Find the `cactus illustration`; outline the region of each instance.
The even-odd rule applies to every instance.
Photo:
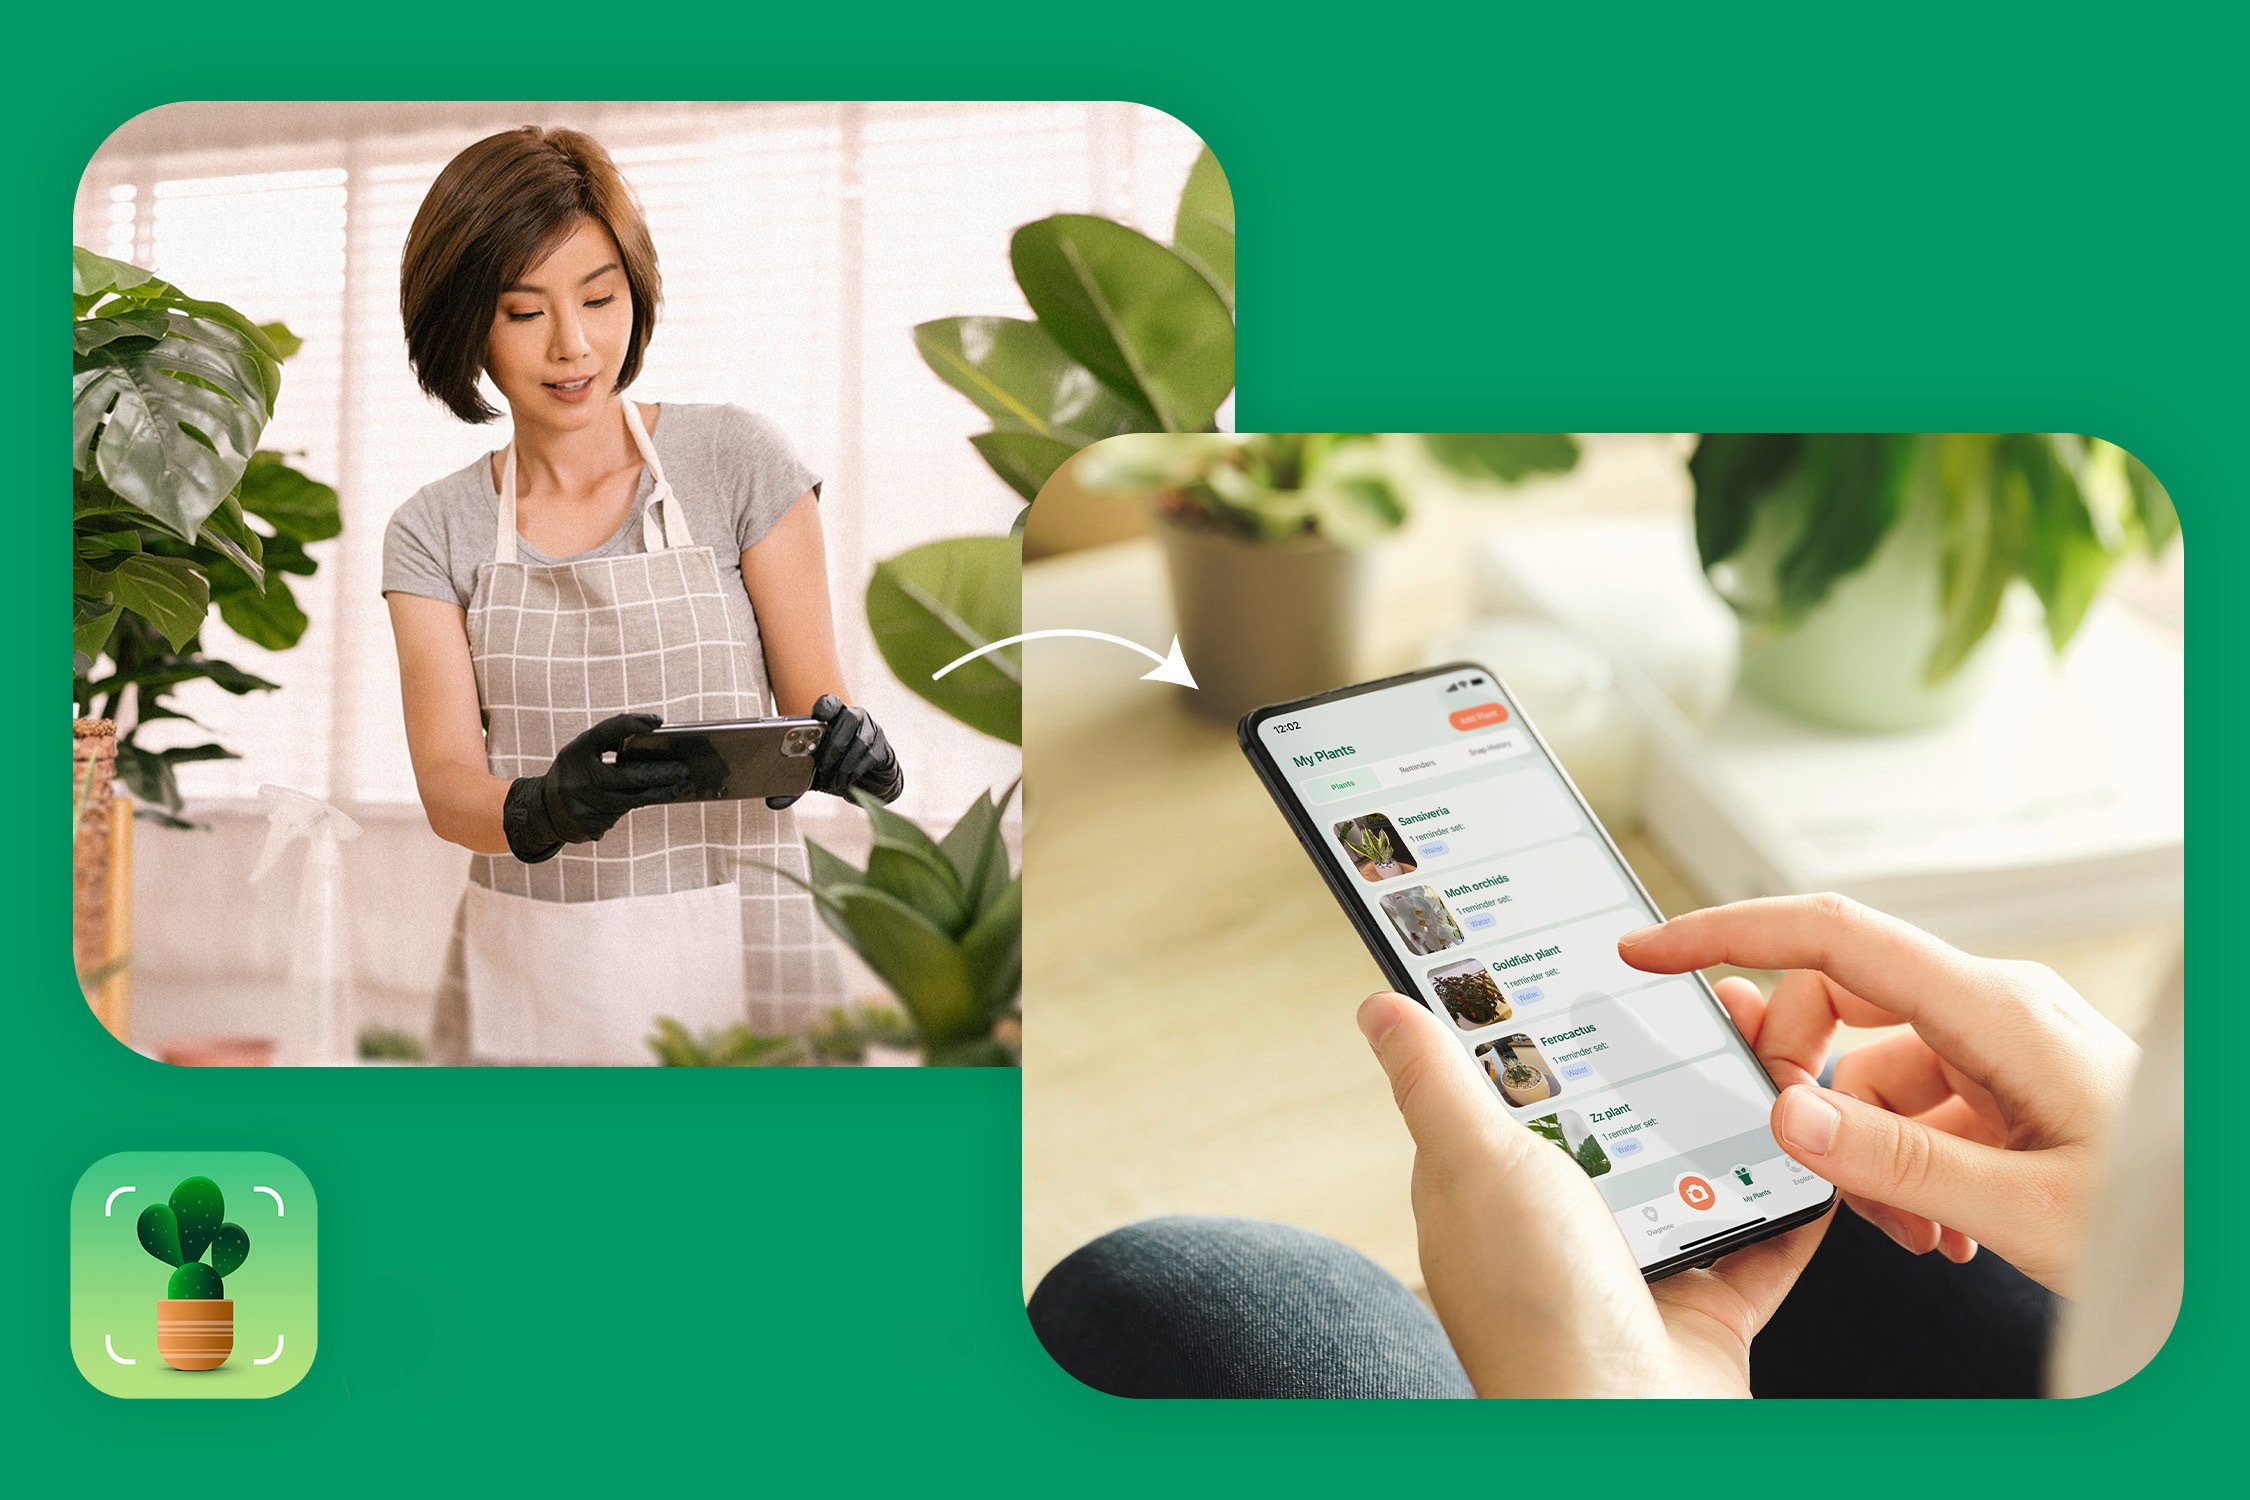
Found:
[[[249,1237],[240,1226],[224,1221],[223,1194],[212,1179],[198,1176],[185,1179],[173,1190],[168,1203],[153,1204],[142,1212],[135,1227],[141,1244],[153,1257],[176,1268],[169,1281],[167,1294],[172,1300],[224,1298],[223,1278],[231,1275],[248,1259]],[[211,1264],[202,1264],[205,1251],[211,1251]]]

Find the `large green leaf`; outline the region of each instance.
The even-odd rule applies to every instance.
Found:
[[[110,596],[120,605],[147,620],[175,650],[181,649],[200,632],[210,601],[209,583],[201,571],[185,560],[137,554],[126,556],[108,575]]]
[[[341,534],[339,495],[335,489],[312,479],[290,466],[283,455],[267,449],[254,453],[242,476],[238,496],[243,509],[271,525],[277,534],[304,544],[326,540]]]
[[[142,268],[73,246],[74,309],[80,316],[107,295],[157,282],[152,273]]]
[[[1305,488],[1301,494],[1322,536],[1342,547],[1357,547],[1373,543],[1404,525],[1407,513],[1403,500],[1385,479],[1374,474],[1322,480]]]
[[[1103,384],[1089,368],[1065,352],[1048,330],[1031,321],[1000,317],[958,317],[925,322],[914,329],[917,349],[934,373],[974,403],[1003,430],[1030,433],[1078,449],[1118,433],[1153,430],[1160,425],[1156,414],[1137,396],[1119,394]]]
[[[932,925],[952,937],[961,933],[969,915],[968,901],[956,874],[943,858],[920,846],[878,837],[872,847],[866,879],[867,886],[895,897],[922,914]]]
[[[1916,437],[1878,434],[1831,434],[1812,439],[1808,455],[1811,515],[1780,563],[1778,605],[1781,619],[1795,619],[1824,599],[1837,580],[1864,565],[1899,516],[1915,454]]]
[[[1026,502],[1034,500],[1057,468],[1080,450],[1070,444],[1032,432],[998,430],[972,436],[969,440],[991,468]]]
[[[988,1026],[1021,991],[1021,965],[1022,881],[1012,879],[994,902],[961,939],[961,950],[969,973],[976,986],[980,1005]]]
[[[190,540],[241,480],[270,412],[257,355],[233,329],[174,314],[166,337],[153,343],[137,339],[118,340],[77,356],[74,380],[74,432],[82,439],[73,459],[82,469],[90,441],[93,462],[107,487],[146,512],[153,522],[183,540]]]
[[[2164,486],[2140,460],[2129,452],[2124,452],[2127,476],[2133,506],[2145,550],[2153,556],[2167,545],[2179,529],[2177,513]]]
[[[862,790],[853,795],[869,816],[875,838],[865,883],[899,898],[922,913],[949,935],[959,934],[968,916],[966,888],[937,841],[918,825]]]
[[[91,661],[103,653],[122,614],[122,606],[97,600],[78,599],[75,603],[73,633],[73,652]]]
[[[263,560],[264,538],[248,525],[239,498],[231,495],[206,521],[198,537],[201,543],[218,551],[236,565],[253,585],[263,586],[265,579]]]
[[[237,635],[269,650],[284,650],[296,644],[308,629],[310,621],[294,598],[293,592],[278,574],[268,573],[263,589],[247,586],[218,589],[213,598],[222,619]]]
[[[1174,226],[1173,249],[1207,279],[1232,311],[1234,303],[1235,255],[1235,212],[1229,184],[1214,154],[1206,146],[1195,160],[1182,193]]]
[[[1750,433],[1704,433],[1688,465],[1694,488],[1695,528],[1700,560],[1706,569],[1732,556],[1748,537],[1758,505],[1768,499],[1802,460],[1805,440],[1802,434]]]
[[[941,851],[956,873],[974,911],[982,911],[998,893],[999,886],[1008,878],[1005,848],[999,833],[1004,802],[996,801],[987,793],[980,793],[939,842]]]
[[[1422,443],[1431,457],[1454,474],[1472,480],[1513,484],[1537,474],[1567,472],[1578,460],[1578,445],[1571,435],[1558,433],[1530,434],[1454,434],[1426,434]]]
[[[931,542],[879,563],[866,591],[866,610],[871,631],[888,666],[910,690],[974,729],[1020,745],[1022,716],[1020,645],[1011,645],[968,662],[935,681],[932,674],[971,651],[1021,632],[1021,556],[1019,544],[1007,537],[974,537]]]
[[[2014,573],[2024,506],[2021,488],[2013,482],[1996,439],[1988,434],[1956,434],[1937,437],[1932,468],[1944,519],[1940,587],[1941,630],[1923,672],[1933,684],[1956,672],[1993,626]]]
[[[2046,626],[2054,649],[2061,652],[2080,626],[2117,553],[2104,543],[2082,488],[2082,479],[2057,447],[2058,442],[2078,442],[2047,434],[2006,434],[1999,439],[2000,460],[2012,469],[2021,487],[2023,509],[2028,522],[2021,571],[2042,602]]]
[[[277,690],[278,684],[259,677],[223,660],[197,655],[173,655],[95,680],[90,685],[91,692],[104,693],[131,686],[162,689],[193,681],[208,680],[225,692],[238,697],[249,692]],[[144,722],[155,715],[145,712],[142,716]]]
[[[1016,278],[1036,315],[1058,344],[1110,388],[1150,407],[1166,432],[1207,430],[1234,383],[1234,327],[1229,307],[1204,276],[1168,248],[1123,225],[1090,215],[1059,215],[1021,226],[1012,238],[1011,256]]]
[[[824,897],[819,904],[826,920],[891,988],[915,1020],[918,1030],[932,1043],[983,1033],[984,1023],[974,982],[959,944],[910,907],[886,893],[859,886]]]
[[[73,329],[74,353],[83,354],[125,338],[160,339],[169,331],[168,315],[160,308],[127,306],[117,313],[83,319],[75,323]]]

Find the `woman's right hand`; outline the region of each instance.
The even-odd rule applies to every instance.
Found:
[[[617,714],[600,722],[565,744],[543,776],[516,778],[506,796],[502,820],[512,852],[525,863],[537,863],[553,856],[563,844],[600,840],[626,814],[641,807],[682,800],[694,795],[695,786],[688,768],[677,759],[604,760],[606,753],[618,751],[628,737],[653,731],[663,720],[654,714]]]
[[[1909,1250],[1967,1260],[1980,1242],[2057,1293],[2070,1294],[2102,1153],[2139,1055],[2134,1043],[2045,966],[1971,956],[1908,924],[1832,894],[1748,901],[1691,913],[1620,938],[1620,955],[1638,970],[1669,975],[1724,964],[1783,971],[1753,1043],[1771,1070],[1820,1074],[1838,1026],[1909,1026],[1912,1030],[1846,1054],[1835,1069],[1833,1090],[1802,1082],[1785,1089],[1773,1109],[1772,1130],[1789,1154],[1842,1189],[1850,1206]]]

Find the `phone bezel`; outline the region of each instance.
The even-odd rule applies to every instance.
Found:
[[[1395,957],[1374,918],[1325,851],[1310,814],[1298,806],[1280,769],[1256,733],[1267,720],[1360,696],[1461,673],[1483,673],[1506,698],[1517,721],[1559,777],[1650,913],[1662,921],[1661,911],[1601,821],[1523,709],[1520,699],[1498,674],[1479,662],[1458,661],[1374,680],[1251,710],[1237,724],[1237,738],[1254,771],[1393,988],[1435,1010],[1403,963]],[[1650,1282],[1699,1266],[1818,1219],[1836,1204],[1839,1195],[1833,1185],[1826,1201],[1642,1269]],[[1697,971],[1690,976],[1728,1029],[1741,1036],[1707,979]],[[1745,1038],[1755,1074],[1774,1099],[1780,1094]]]

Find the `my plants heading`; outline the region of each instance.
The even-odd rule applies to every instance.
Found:
[[[151,1255],[176,1268],[168,1282],[167,1297],[176,1300],[224,1298],[223,1279],[241,1267],[249,1252],[249,1236],[240,1226],[225,1221],[222,1191],[211,1179],[199,1176],[184,1179],[173,1191],[167,1204],[153,1204],[140,1214],[136,1227],[141,1244]],[[210,1250],[210,1264],[203,1264],[204,1251]]]

